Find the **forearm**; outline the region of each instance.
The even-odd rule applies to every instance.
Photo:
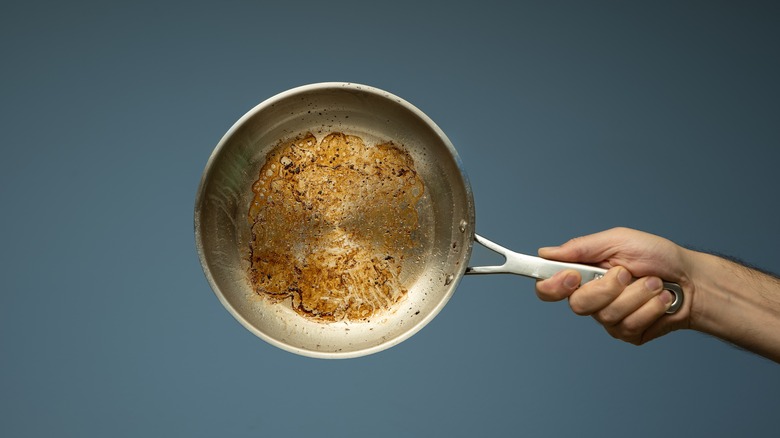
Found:
[[[713,335],[780,363],[780,280],[768,275],[748,268],[728,260],[708,254],[690,251],[687,256],[693,260],[691,276],[693,287],[693,298],[690,319],[690,328]]]

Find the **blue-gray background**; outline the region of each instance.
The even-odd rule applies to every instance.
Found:
[[[469,173],[476,199],[478,232],[524,253],[617,225],[640,228],[688,245],[734,255],[766,269],[777,270],[780,119],[780,9],[772,2],[420,2],[113,2],[7,2],[0,13],[1,101],[0,218],[0,436],[660,436],[776,436],[780,378],[775,364],[698,333],[678,332],[639,348],[611,339],[592,319],[573,316],[565,303],[547,304],[535,299],[532,280],[510,276],[465,278],[448,306],[428,327],[403,344],[373,356],[347,361],[325,361],[299,357],[269,346],[246,331],[221,306],[204,279],[194,247],[192,212],[199,177],[212,149],[236,119],[264,99],[293,86],[322,81],[350,81],[373,85],[404,97],[430,115],[453,140]]]

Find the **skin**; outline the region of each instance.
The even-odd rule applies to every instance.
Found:
[[[691,329],[712,335],[780,363],[780,280],[774,277],[719,257],[686,249],[664,238],[628,228],[616,228],[598,233],[573,239],[561,246],[539,248],[539,256],[549,259],[600,266],[609,270],[603,278],[580,285],[580,274],[573,270],[566,270],[536,284],[537,296],[544,301],[557,301],[568,299],[570,307],[576,314],[591,316],[614,337],[639,346],[674,330]],[[685,297],[682,307],[674,314],[665,314],[673,299],[672,294],[662,288],[662,279],[681,284]]]

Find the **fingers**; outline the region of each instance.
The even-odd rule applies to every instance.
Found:
[[[569,262],[592,263],[600,262],[606,260],[625,239],[624,235],[626,230],[619,228],[609,230],[572,239],[560,246],[539,248],[538,253],[540,257]]]
[[[569,297],[579,286],[581,282],[581,276],[576,270],[565,270],[559,272],[549,279],[537,281],[536,286],[536,294],[541,300],[549,302],[562,300]]]
[[[668,291],[660,291],[645,302],[637,309],[626,316],[619,322],[613,325],[609,325],[602,323],[609,334],[616,338],[636,345],[640,345],[666,333],[669,331],[668,324],[661,324],[661,320],[673,299],[672,294]]]
[[[615,228],[573,239],[560,246],[539,248],[539,255],[544,258],[568,262],[582,263],[611,268],[603,278],[579,286],[574,284],[581,280],[578,273],[571,271],[560,273],[550,279],[537,283],[537,294],[543,301],[558,301],[568,297],[570,308],[579,315],[590,315],[605,327],[612,336],[636,344],[643,343],[677,329],[687,327],[686,315],[672,317],[664,316],[673,299],[671,292],[664,292],[660,276],[667,279],[685,278],[685,259],[681,256],[680,247],[667,240],[651,234],[625,228]],[[643,278],[634,281],[630,272]]]
[[[636,281],[629,285],[616,297],[614,301],[594,314],[594,318],[605,326],[614,326],[623,320],[630,314],[636,311],[652,298],[661,293],[663,285],[661,280],[656,277],[649,277]]]
[[[686,327],[684,319],[674,318],[664,314],[665,318],[659,318],[643,332],[640,342],[642,344],[665,335],[674,330]],[[663,302],[665,312],[670,307],[675,298],[673,294],[670,291],[664,290],[657,298]]]
[[[611,336],[633,344],[639,345],[667,333],[672,329],[663,318],[673,299],[672,293],[663,290],[663,282],[657,277],[646,277],[634,281],[630,272],[621,266],[610,269],[601,279],[579,286],[581,279],[580,274],[573,270],[561,271],[549,279],[537,282],[536,289],[537,296],[544,301],[558,301],[568,298],[571,309],[578,315],[590,315],[603,326]]]
[[[579,315],[591,315],[601,310],[618,298],[626,287],[631,283],[632,277],[631,273],[626,269],[622,267],[616,267],[609,270],[601,279],[589,282],[585,284],[570,295],[569,300],[569,305],[574,312]]]

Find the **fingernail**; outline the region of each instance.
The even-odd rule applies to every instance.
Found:
[[[619,273],[618,274],[618,279],[620,283],[624,286],[626,286],[630,283],[632,278],[630,273],[625,269],[620,269]]]
[[[664,290],[659,296],[661,301],[663,302],[667,309],[670,307],[674,299],[674,297],[672,293],[666,290]]]
[[[576,275],[570,274],[564,278],[563,283],[565,287],[571,290],[572,290],[578,287],[580,283],[579,280]]]
[[[655,291],[660,289],[662,286],[662,282],[659,278],[655,277],[650,277],[646,279],[645,284],[647,289],[651,291]]]

